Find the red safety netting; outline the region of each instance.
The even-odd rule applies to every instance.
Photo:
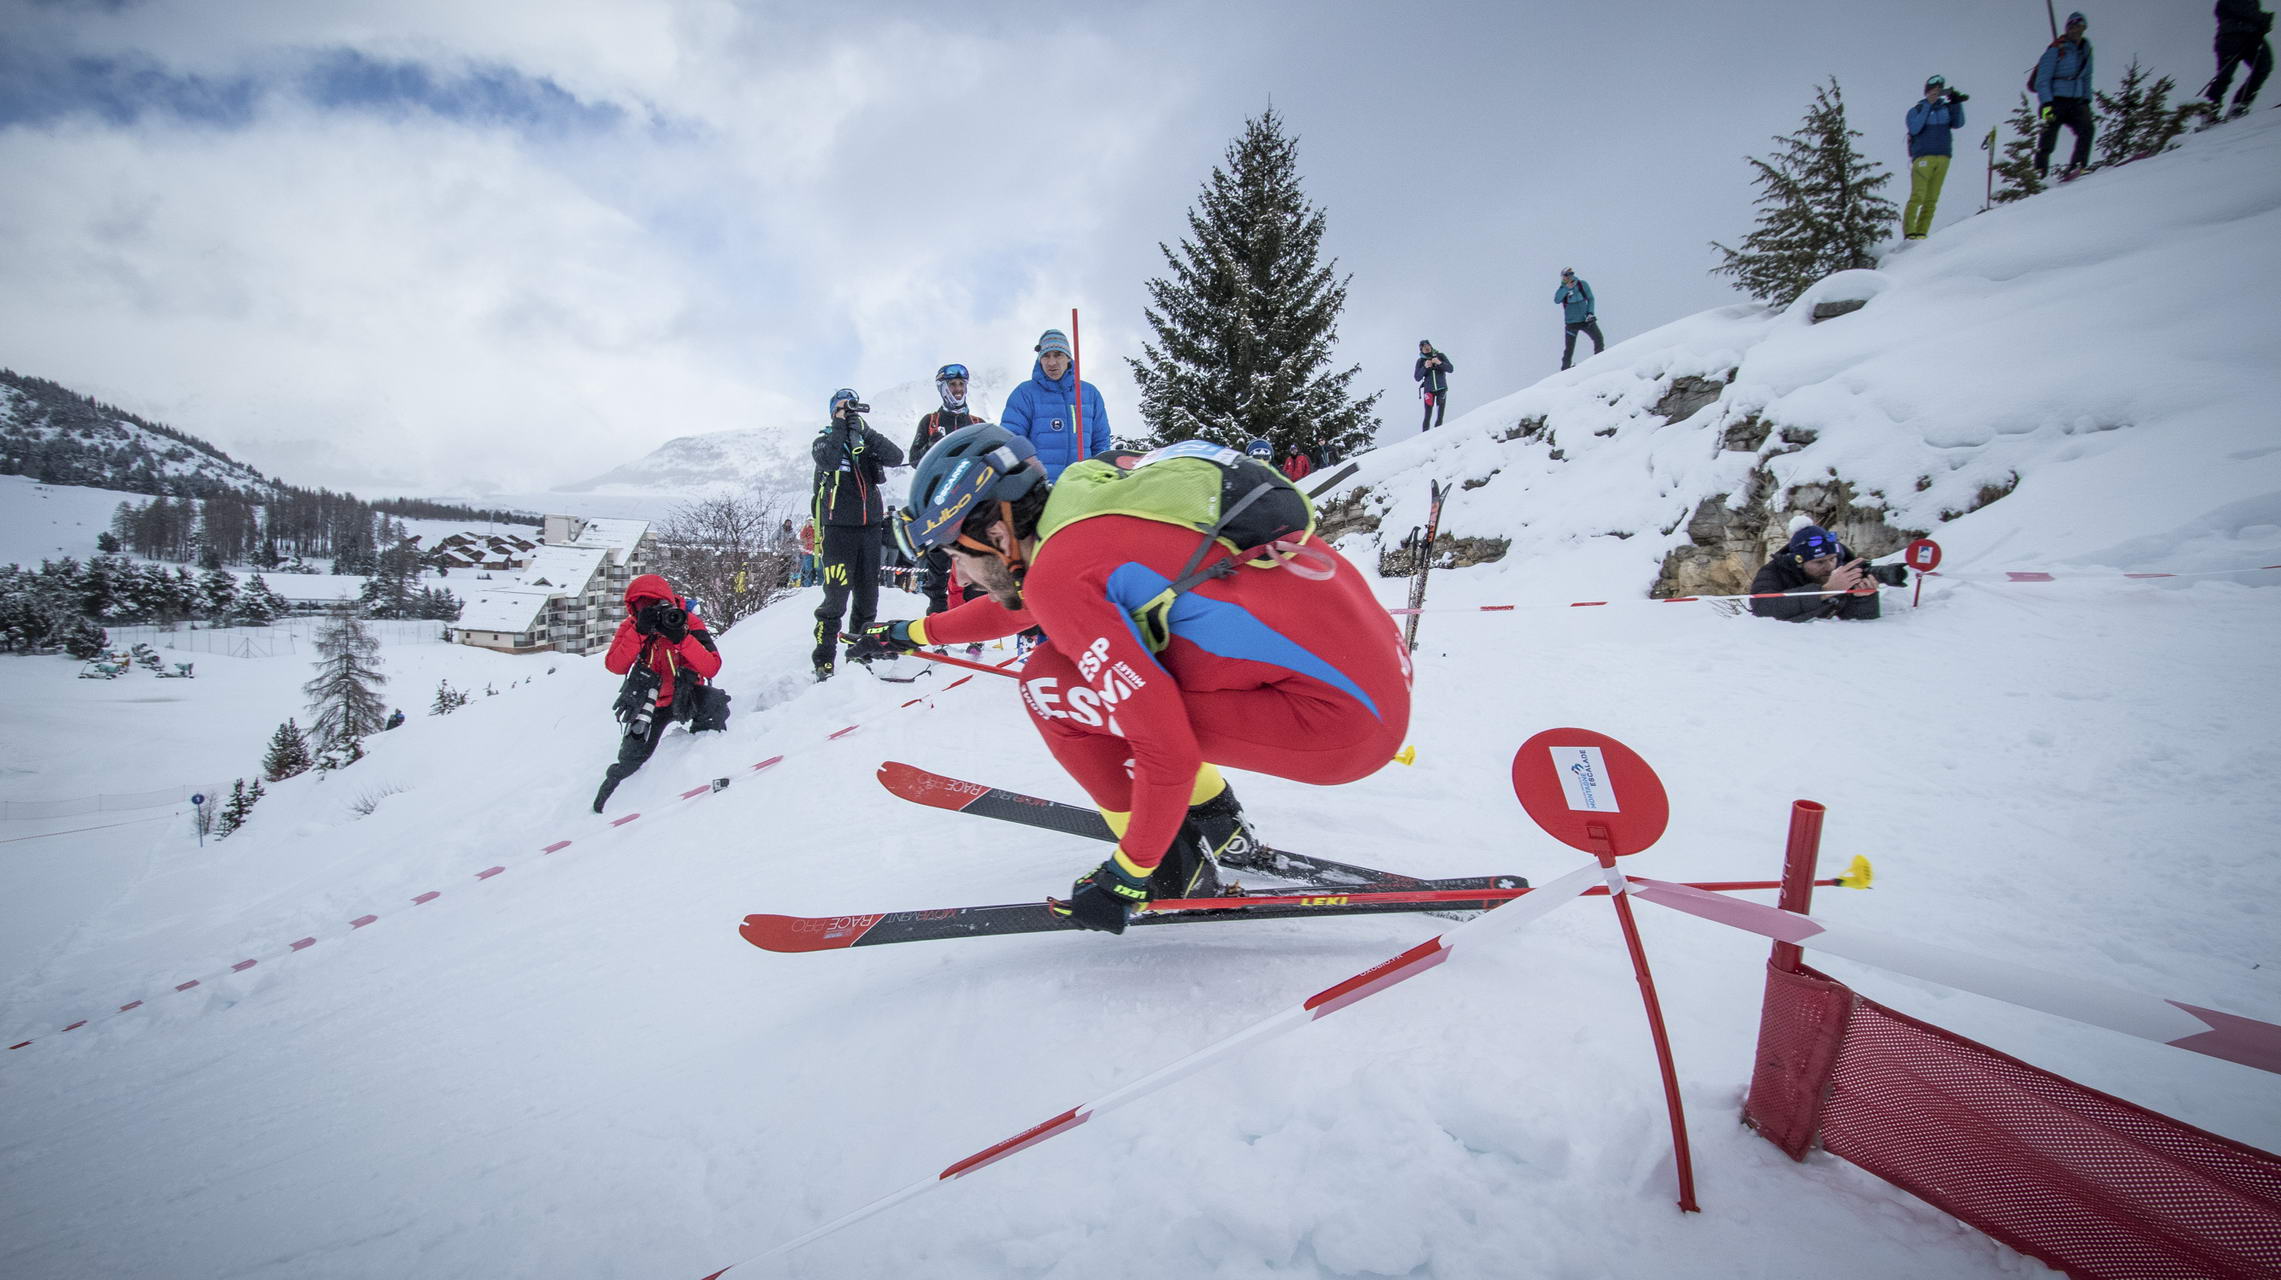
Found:
[[[1796,1159],[1813,1144],[1879,1175],[2011,1247],[2080,1278],[2281,1277],[2281,1157],[2201,1130],[2081,1085],[1858,996],[1842,985],[1810,970],[1794,974],[1769,968],[1756,1067],[1744,1118]]]

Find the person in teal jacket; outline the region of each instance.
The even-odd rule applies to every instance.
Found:
[[[1923,98],[1907,112],[1908,149],[1911,160],[1911,193],[1903,213],[1903,231],[1906,239],[1924,239],[1928,233],[1953,152],[1952,131],[1965,125],[1963,105],[1968,95],[1949,89],[1944,77],[1936,74],[1927,80]]]
[[[1604,340],[1596,319],[1596,300],[1588,283],[1577,277],[1572,268],[1562,270],[1554,302],[1563,307],[1566,334],[1561,369],[1566,370],[1571,367],[1577,334],[1582,331],[1593,340],[1595,356],[1604,350]]]
[[[2077,176],[2089,162],[2094,129],[2090,100],[2093,92],[2093,48],[2085,37],[2087,18],[2079,11],[2070,14],[2063,34],[2051,43],[2039,60],[2032,80],[2041,108],[2042,130],[2034,162],[2039,178],[2047,175],[2050,158],[2062,124],[2074,132],[2074,145],[2071,160],[2060,180],[2065,181]]]
[[[1065,334],[1056,328],[1045,331],[1035,348],[1038,356],[1030,379],[1016,386],[1007,399],[999,424],[1029,440],[1051,481],[1068,465],[1111,449],[1113,442],[1104,404],[1096,387],[1073,376],[1073,352]],[[1083,439],[1079,439],[1077,407],[1082,406]]]
[[[1420,339],[1413,380],[1419,383],[1424,405],[1424,415],[1420,431],[1429,430],[1446,417],[1447,377],[1453,366],[1446,354],[1436,349],[1428,339]]]

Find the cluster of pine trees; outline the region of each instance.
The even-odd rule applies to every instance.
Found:
[[[169,624],[196,619],[220,625],[265,625],[288,614],[288,602],[256,573],[242,583],[232,574],[216,569],[194,575],[186,568],[168,569],[101,555],[82,563],[72,558],[43,562],[36,571],[12,564],[0,566],[0,651],[34,652],[61,647],[70,650],[69,637],[104,625]],[[99,653],[104,642],[98,635],[94,646]]]

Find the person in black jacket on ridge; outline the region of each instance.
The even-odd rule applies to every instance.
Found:
[[[903,465],[903,453],[861,419],[866,407],[853,389],[841,388],[831,398],[831,420],[819,433],[811,447],[815,470],[813,502],[817,537],[817,559],[824,585],[823,600],[815,612],[813,667],[817,679],[829,678],[835,668],[843,613],[854,599],[847,633],[860,634],[875,618],[885,526],[883,502],[878,488],[889,466]]]
[[[2274,57],[2266,37],[2273,25],[2273,14],[2262,9],[2258,0],[2218,0],[2215,5],[2217,73],[2202,94],[2214,110],[2221,107],[2238,65],[2248,65],[2248,75],[2224,117],[2230,119],[2246,114],[2271,71]]]
[[[1446,417],[1447,376],[1454,368],[1446,355],[1434,348],[1430,340],[1420,339],[1413,380],[1418,382],[1424,402],[1424,420],[1421,425],[1421,432],[1432,429]]]
[[[952,363],[942,366],[937,373],[935,383],[942,402],[940,408],[921,417],[907,454],[909,464],[915,466],[935,444],[950,432],[983,420],[969,411],[968,403],[969,372],[963,364]],[[940,613],[948,609],[949,552],[938,549],[929,552],[918,566],[921,589],[928,599],[928,615]],[[970,584],[964,591],[964,598],[971,599],[982,593]]]
[[[1752,595],[1799,593],[1793,598],[1752,599],[1749,606],[1756,616],[1798,622],[1829,618],[1870,621],[1881,616],[1876,582],[1861,559],[1850,557],[1840,542],[1820,526],[1804,525],[1793,534],[1785,547],[1760,568],[1749,589]],[[1853,592],[1847,595],[1814,594],[1833,591]]]

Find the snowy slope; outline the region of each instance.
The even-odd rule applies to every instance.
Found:
[[[1428,478],[1487,483],[1454,493],[1443,513],[1444,534],[1513,539],[1508,560],[1524,599],[1644,593],[1702,498],[1724,492],[1739,506],[1760,467],[1780,493],[1842,477],[1888,510],[1892,526],[1938,537],[1950,572],[2066,565],[2198,572],[2272,563],[2281,544],[2281,449],[2271,423],[2281,395],[2281,312],[2271,293],[2281,274],[2281,216],[2272,179],[2281,123],[2264,112],[2155,161],[2140,162],[1962,222],[1890,259],[1884,270],[1835,276],[1779,316],[1747,304],[1706,313],[1654,330],[1447,425],[1368,455],[1354,484],[1374,487],[1373,508],[1396,535],[1422,522]],[[1680,377],[1728,379],[1720,400],[1677,424],[1649,412]],[[1807,318],[1816,300],[1866,296],[1864,309],[1816,326]],[[1763,445],[1722,450],[1722,435],[1752,416],[1765,425]],[[1963,520],[1947,520],[2017,477],[2017,490]],[[1500,439],[1525,420],[1543,420],[1552,438]],[[1802,429],[1815,438],[1793,450],[1781,433]]]
[[[0,1272],[13,1277],[698,1276],[755,1253],[1276,1011],[1446,927],[1423,917],[1282,922],[770,956],[735,935],[746,912],[839,913],[1032,898],[1062,889],[1102,848],[904,804],[869,780],[884,758],[1075,800],[1001,679],[885,685],[854,671],[818,688],[801,680],[812,591],[768,609],[721,640],[737,715],[727,735],[671,738],[600,819],[584,809],[612,749],[611,680],[592,659],[488,659],[538,678],[444,719],[416,717],[343,775],[281,784],[241,835],[198,851],[180,825],[1,845],[12,878],[37,857],[62,928],[6,972],[0,1063]],[[1415,524],[1426,478],[1495,478],[1452,499],[1452,532],[1516,539],[1502,562],[1435,575],[1435,605],[1638,597],[1671,541],[1656,530],[1728,481],[1716,421],[1664,425],[1635,411],[1676,373],[1741,371],[1728,398],[1820,426],[1817,442],[1768,466],[1846,471],[1918,516],[1998,466],[2022,474],[2017,492],[1938,530],[1961,568],[2075,566],[2082,578],[2021,586],[1960,576],[1873,626],[1779,626],[1685,604],[1429,615],[1417,664],[1416,765],[1328,791],[1247,775],[1236,783],[1269,840],[1430,875],[1514,871],[1548,882],[1580,858],[1530,828],[1508,792],[1511,751],[1536,729],[1579,724],[1626,740],[1659,768],[1674,803],[1671,831],[1634,869],[1672,879],[1772,875],[1791,798],[1829,803],[1825,866],[1866,852],[1882,877],[1871,894],[1822,893],[1825,915],[2251,1016],[2281,1020],[2281,937],[2261,885],[2280,823],[2275,574],[2128,582],[2109,568],[2231,568],[2279,560],[2269,426],[2268,299],[2281,187],[2275,132],[2260,120],[1951,230],[1897,260],[1868,309],[1818,328],[1733,308],[1654,332],[1367,463],[1389,532]],[[1605,903],[1583,901],[1529,930],[803,1251],[782,1273],[803,1276],[2023,1276],[2042,1270],[1841,1162],[1793,1164],[1733,1122],[1751,1060],[1764,943],[1669,913],[1644,913],[1692,1124],[1703,1214],[1676,1212],[1662,1109],[1632,980]],[[2281,1088],[2261,1073],[1835,962],[1865,993],[2097,1086],[2266,1149],[2281,1147]],[[82,690],[43,660],[0,662],[0,755],[17,760],[67,733]],[[1498,433],[1546,413],[1569,460]],[[2185,282],[2162,309],[2139,306],[2150,271]],[[280,700],[304,672],[272,659],[258,674]],[[394,647],[411,688],[435,674]]]

